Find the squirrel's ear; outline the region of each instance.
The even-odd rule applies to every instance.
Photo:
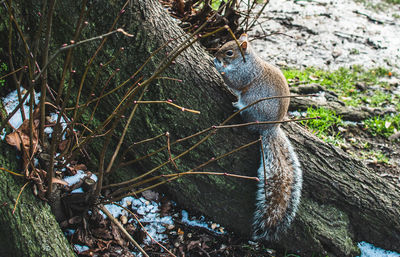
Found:
[[[246,52],[248,45],[248,43],[249,42],[245,41],[240,44],[240,45],[244,52],[245,50]]]

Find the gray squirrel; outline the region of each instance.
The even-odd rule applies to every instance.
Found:
[[[287,230],[295,216],[300,201],[302,184],[302,171],[296,154],[289,140],[279,124],[259,124],[250,126],[249,129],[260,134],[264,155],[261,159],[261,164],[258,170],[258,188],[256,198],[256,208],[253,219],[253,240],[264,240],[271,241],[278,240],[280,235]],[[217,51],[214,62],[217,69],[221,74],[225,82],[237,97],[238,101],[232,105],[240,110],[262,98],[274,96],[288,96],[290,92],[285,77],[279,69],[259,58],[252,48],[245,33],[237,40],[244,55],[244,61],[236,40],[228,42]],[[264,100],[240,112],[246,122],[264,121],[282,121],[286,115],[290,101],[288,97],[269,100]],[[264,159],[266,179],[264,177]]]

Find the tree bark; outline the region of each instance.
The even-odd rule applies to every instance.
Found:
[[[32,188],[29,184],[22,193],[14,213],[12,213],[17,197],[22,187],[26,181],[21,178],[0,170],[0,256],[13,256],[17,257],[36,256],[61,256],[70,257],[75,255],[60,228],[52,213],[48,204],[36,198],[32,193]],[[0,167],[6,168],[15,172],[21,172],[20,161],[15,157],[18,155],[17,151],[3,141],[0,141]]]
[[[400,251],[400,225],[400,208],[399,204],[400,190],[375,174],[359,161],[355,160],[339,149],[324,143],[296,124],[289,124],[284,126],[297,150],[304,172],[304,185],[302,201],[298,215],[292,229],[275,245],[304,254],[316,253],[337,256],[348,256],[357,254],[357,242],[364,240],[385,248]],[[145,97],[150,100],[170,98],[187,107],[200,110],[202,114],[198,117],[171,109],[153,105],[143,106],[134,126],[136,131],[131,133],[132,137],[125,143],[139,141],[138,135],[150,137],[169,130],[173,138],[180,138],[219,123],[232,113],[233,109],[230,104],[232,100],[223,88],[223,83],[211,63],[211,58],[197,45],[187,50],[166,73],[166,76],[183,79],[183,83],[176,85],[164,81],[153,85]],[[254,208],[255,182],[237,179],[213,176],[186,176],[169,185],[168,190],[180,204],[209,216],[215,221],[247,237],[250,232],[250,225]],[[135,34],[142,37],[134,42],[142,42],[143,45],[136,45],[132,54],[137,55],[149,49],[148,54],[163,42],[182,33],[165,11],[161,9],[156,1],[135,1],[131,7],[133,12],[132,22],[142,25],[136,27]],[[177,165],[180,171],[185,171],[213,157],[218,156],[257,138],[245,129],[225,129],[217,132],[212,138],[178,161]],[[203,171],[221,171],[255,176],[259,160],[259,147],[255,146],[207,166]],[[147,170],[168,159],[169,154],[165,153],[149,160],[145,160],[140,165]],[[138,156],[148,154],[148,146],[143,149],[136,148]],[[178,154],[186,148],[173,147],[172,154]],[[164,172],[175,172],[171,164]],[[163,145],[165,141],[161,144],[152,144],[153,150]],[[233,123],[242,122],[238,118]]]

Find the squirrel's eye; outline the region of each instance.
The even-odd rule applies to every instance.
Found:
[[[231,50],[229,50],[225,52],[226,56],[230,57],[233,56],[233,51]]]

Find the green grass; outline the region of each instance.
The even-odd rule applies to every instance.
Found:
[[[400,0],[382,0],[378,2],[373,1],[369,0],[355,0],[355,2],[361,3],[368,8],[375,11],[384,11],[389,9],[390,8],[397,7],[394,5],[398,5],[400,4]]]
[[[284,74],[289,81],[296,80],[308,83],[317,83],[329,90],[334,92],[339,95],[339,99],[346,103],[347,105],[356,106],[362,104],[362,96],[356,86],[357,83],[361,83],[370,86],[378,84],[385,87],[385,83],[378,81],[382,78],[385,77],[389,74],[389,70],[381,68],[366,70],[359,66],[354,66],[350,68],[340,68],[334,71],[326,71],[314,68],[307,68],[304,70],[287,69],[283,71]]]
[[[366,70],[359,66],[354,66],[350,68],[340,68],[334,71],[327,71],[314,68],[307,68],[303,70],[290,69],[282,70],[289,82],[301,82],[305,84],[317,83],[326,89],[333,92],[338,95],[339,99],[349,106],[368,106],[374,108],[383,108],[391,107],[395,108],[397,112],[400,112],[400,97],[392,93],[393,90],[384,79],[396,75],[384,68],[378,68]],[[327,141],[337,143],[338,136],[331,128],[331,122],[340,120],[335,120],[336,115],[325,110],[321,109],[315,110],[310,109],[306,112],[313,117],[312,115],[321,116],[322,120],[306,123],[312,130],[319,131],[316,135]],[[364,121],[365,127],[370,131],[372,135],[381,135],[387,137],[400,130],[400,115],[386,115],[382,117],[374,117]],[[332,120],[327,119],[326,115],[332,115]],[[325,126],[321,122],[328,122]]]
[[[307,111],[307,116],[312,118],[319,117],[319,119],[308,120],[306,121],[302,121],[302,124],[312,131],[314,134],[326,142],[331,143],[335,145],[339,145],[343,140],[337,128],[344,125],[342,121],[341,116],[336,115],[335,111],[324,109],[326,108],[321,108],[315,109],[310,107]]]
[[[389,158],[383,153],[381,151],[377,151],[372,150],[368,151],[362,151],[357,154],[353,154],[356,156],[364,160],[371,160],[376,163],[379,163],[390,164]]]
[[[376,136],[377,135],[381,135],[387,137],[388,137],[399,130],[400,126],[400,114],[392,115],[379,116],[376,116],[371,118],[364,121],[364,123],[366,127],[370,131],[372,135]]]

